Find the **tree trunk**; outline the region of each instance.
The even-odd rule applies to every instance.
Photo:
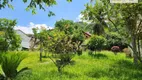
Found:
[[[97,52],[95,49],[95,56]]]
[[[42,52],[43,50],[41,46],[40,51],[40,61],[42,61]]]
[[[136,40],[136,36],[135,35],[131,35],[132,37],[132,42],[133,50],[133,54],[134,60],[133,60],[136,65],[138,63],[138,59],[137,55],[138,57],[137,53]]]
[[[42,61],[42,56],[43,48],[42,41],[40,41],[40,61]]]
[[[47,50],[44,50],[45,55],[44,55],[46,58],[47,54]]]
[[[61,67],[58,67],[58,72],[61,73],[62,71]]]
[[[137,41],[138,51],[138,58],[141,63],[142,63],[141,56],[141,47],[140,43],[140,39],[139,36]]]
[[[138,51],[138,55],[141,59],[140,48],[140,43],[139,36],[137,41]]]

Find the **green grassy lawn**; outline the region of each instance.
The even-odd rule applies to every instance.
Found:
[[[115,55],[111,52],[105,51],[100,52],[102,53],[98,53],[95,55],[91,55],[93,56],[88,55],[87,52],[84,52],[83,55],[79,56],[76,55],[73,59],[74,63],[64,67],[63,72],[62,74],[58,73],[56,66],[53,63],[49,58],[44,58],[42,62],[39,61],[39,53],[37,52],[25,52],[28,53],[28,57],[22,61],[22,62],[19,67],[19,69],[23,68],[24,67],[28,67],[32,70],[28,70],[23,72],[17,76],[15,80],[142,80],[142,66],[140,65],[136,67],[133,63],[131,58],[126,58],[124,53],[118,53],[118,55]]]

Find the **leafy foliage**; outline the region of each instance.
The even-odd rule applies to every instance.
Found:
[[[80,55],[82,54],[82,48],[81,44],[85,41],[85,35],[83,34],[85,30],[85,25],[87,24],[81,23],[75,23],[74,25],[74,29],[73,34],[72,41],[76,43],[75,44],[77,45],[77,54]]]
[[[57,4],[56,0],[29,0],[31,1],[26,0],[22,0],[24,4],[25,3],[29,3],[28,4],[26,8],[27,11],[32,10],[32,14],[36,14],[36,10],[37,8],[41,9],[45,11],[47,7],[50,7]],[[0,3],[0,9],[2,9],[8,6],[10,8],[14,9],[13,5],[10,4],[14,1],[12,0],[1,0]],[[49,11],[48,17],[49,16],[51,16],[56,15],[51,11]],[[72,0],[71,0],[67,0],[65,1],[72,2]]]
[[[139,3],[135,4],[130,3],[128,4],[111,4],[109,0],[95,0],[96,1],[93,3],[87,3],[86,5],[86,9],[81,13],[83,14],[85,19],[88,20],[94,21],[95,23],[95,20],[98,24],[98,22],[103,25],[106,26],[109,26],[108,29],[110,32],[112,28],[110,30],[109,27],[112,27],[116,29],[112,31],[116,31],[115,32],[117,31],[120,35],[122,33],[121,37],[122,36],[125,36],[125,41],[126,39],[129,43],[132,42],[132,46],[129,45],[132,49],[134,53],[134,60],[136,64],[138,60],[142,62],[141,58],[137,53],[137,49],[140,55],[140,47],[139,48],[138,50],[136,46],[140,46],[140,45],[136,43],[140,43],[135,41],[139,40],[137,41],[139,41],[140,37],[139,34],[141,34],[142,26],[141,28],[142,18],[141,20],[142,13],[141,8],[142,10],[142,5],[141,7],[142,2],[140,0]],[[125,27],[125,30],[121,31],[119,31],[123,26],[123,30]],[[108,24],[106,25],[105,25],[105,21]],[[90,0],[93,2],[94,0]]]
[[[56,30],[56,34],[53,30],[52,33],[53,34],[49,34],[53,36],[48,40],[47,46],[48,48],[48,51],[58,55],[58,60],[57,58],[55,62],[50,56],[50,58],[54,63],[57,67],[59,72],[61,72],[62,68],[68,64],[70,63],[76,49],[76,46],[74,42],[73,43],[71,37],[67,35],[63,32],[58,32],[58,35]]]
[[[10,53],[6,53],[2,54],[1,59],[1,63],[2,69],[4,73],[4,75],[6,79],[11,78],[9,79],[16,77],[16,75],[20,72],[24,70],[26,70],[26,68],[24,68],[19,71],[17,71],[18,66],[19,66],[22,61],[22,60],[26,58],[26,54],[20,53],[12,52]]]
[[[107,41],[107,46],[106,46],[108,50],[110,50],[112,46],[119,46],[121,51],[122,49],[123,51],[123,49],[128,47],[128,45],[127,41],[124,40],[124,37],[123,37],[116,33],[114,33],[110,32],[112,33],[107,33],[107,37],[106,35]]]
[[[141,77],[142,73],[141,67],[142,65],[134,65],[132,59],[133,58],[126,58],[125,54],[123,53],[121,53],[116,56],[111,52],[107,51],[103,51],[97,54],[93,57],[92,56],[88,56],[87,52],[83,52],[84,54],[80,56],[74,56],[73,60],[75,60],[75,61],[74,65],[69,65],[64,67],[62,74],[62,75],[56,71],[56,66],[53,65],[49,59],[50,58],[44,58],[44,61],[46,62],[39,63],[39,59],[38,55],[39,53],[38,51],[32,52],[34,51],[26,51],[26,53],[29,53],[29,57],[27,58],[20,64],[19,69],[26,66],[30,67],[32,69],[32,73],[28,71],[25,71],[21,73],[13,80],[50,80],[61,80],[59,79],[68,80],[96,80],[94,79],[103,80],[133,80],[131,79],[137,80],[141,80],[142,76]]]
[[[138,55],[139,53],[140,55],[140,51],[137,50],[140,50],[140,47],[137,47],[139,48],[136,47],[140,45],[136,42],[138,40],[139,42],[139,35],[137,34],[141,33],[142,26],[141,24],[142,20],[141,15],[142,17],[142,10],[141,12],[142,6],[139,6],[142,4],[141,0],[139,3],[135,4],[131,4],[119,5],[115,5],[115,9],[119,10],[122,17],[120,17],[124,22],[123,26],[121,27],[125,27],[126,30],[129,34],[130,39],[132,43],[132,46],[131,47],[134,53],[134,63],[138,63],[138,61],[142,62],[141,57],[142,56]],[[136,53],[138,52],[138,54]]]
[[[73,29],[74,31],[73,24],[74,24],[73,21],[69,20],[62,19],[58,21],[55,23],[55,28],[57,28],[61,31],[64,31],[66,35],[67,34],[73,34]]]
[[[96,36],[92,36],[89,41],[88,44],[87,44],[89,49],[93,51],[104,49],[103,48],[105,44],[105,40],[106,41],[104,37],[95,35]]]
[[[88,24],[85,29],[87,31],[93,34],[98,35],[103,35],[105,32],[104,28],[101,24],[95,23],[90,23],[92,24]]]
[[[119,46],[114,46],[110,49],[115,53],[116,56],[117,52],[121,51],[120,50]]]
[[[42,54],[43,50],[47,50],[47,51],[52,53],[53,54],[57,55],[55,59],[56,59],[54,62],[53,57],[50,57],[49,55],[49,57],[54,63],[57,67],[59,72],[61,72],[63,67],[70,63],[72,58],[73,58],[74,52],[76,51],[77,47],[75,43],[75,42],[72,41],[72,36],[70,32],[70,30],[69,32],[68,34],[68,30],[70,29],[67,29],[67,31],[63,30],[61,30],[66,28],[63,27],[65,26],[59,23],[61,22],[57,23],[57,25],[61,25],[61,27],[59,28],[56,27],[55,29],[51,30],[42,29],[39,33],[37,33],[37,29],[33,29],[33,30],[35,37],[39,39],[40,41],[40,60],[42,60]]]
[[[85,26],[86,24],[82,22],[78,22],[74,23],[74,22],[70,20],[66,20],[62,19],[62,20],[56,22],[55,24],[55,28],[59,29],[59,31],[63,31],[67,36],[71,36],[72,37],[72,41],[76,43],[77,45],[77,50],[79,51],[76,51],[80,53],[82,50],[80,45],[82,44],[85,39],[85,38],[84,34],[83,34],[85,30]]]
[[[14,20],[2,19],[4,18],[0,19],[0,51],[14,50],[20,47],[21,40],[19,34],[18,36],[14,30],[14,26],[16,25],[16,20]]]

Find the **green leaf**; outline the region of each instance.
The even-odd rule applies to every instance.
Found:
[[[51,11],[49,11],[48,16],[48,17],[55,16],[55,14]]]
[[[34,8],[32,11],[32,15],[35,15],[36,14],[36,10]]]
[[[31,9],[28,7],[24,10],[29,11]]]
[[[14,8],[11,4],[7,4],[9,5],[7,6],[13,10]]]
[[[72,0],[67,0],[68,2],[72,2]]]
[[[28,0],[23,0],[24,3],[28,2],[26,1]]]

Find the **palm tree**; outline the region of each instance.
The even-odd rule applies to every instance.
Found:
[[[90,32],[92,34],[101,35],[105,33],[104,27],[100,24],[96,23],[92,23],[86,26],[86,31]]]

